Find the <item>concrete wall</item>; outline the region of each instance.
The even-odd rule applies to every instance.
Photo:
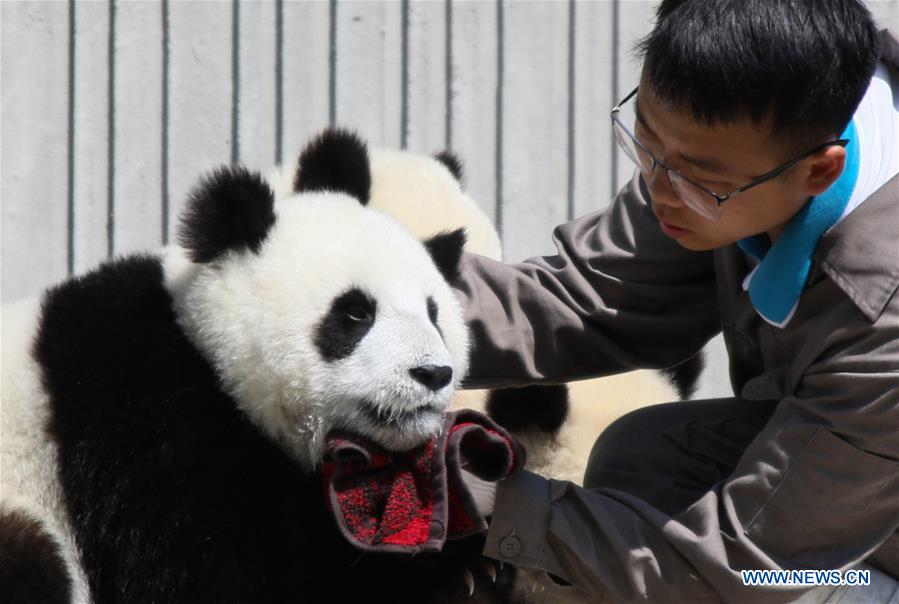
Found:
[[[649,30],[655,2],[623,0],[591,1],[306,1],[190,1],[2,2],[2,111],[0,296],[6,302],[37,293],[41,288],[116,254],[156,247],[170,239],[187,190],[199,175],[217,164],[238,161],[265,171],[279,160],[291,161],[301,143],[328,123],[355,127],[373,144],[429,152],[452,147],[465,162],[468,190],[497,221],[509,262],[555,251],[549,236],[554,225],[606,205],[633,167],[615,152],[607,115],[613,104],[636,83],[637,67],[629,52],[634,42]],[[702,395],[726,394],[723,350],[719,340],[710,349],[714,368]],[[899,25],[899,0],[868,2],[883,24]]]

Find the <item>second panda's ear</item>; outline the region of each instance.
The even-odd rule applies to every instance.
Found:
[[[369,199],[371,185],[370,164],[366,144],[354,133],[347,130],[330,128],[321,133],[306,146],[301,153],[294,179],[294,192],[315,191],[330,191],[346,193],[359,200],[362,205],[366,205]]]
[[[464,227],[452,231],[440,233],[422,241],[439,271],[447,282],[452,283],[458,279],[460,274],[460,264],[464,246],[467,238]]]
[[[178,241],[188,252],[192,261],[198,263],[210,262],[228,251],[247,249],[257,254],[275,221],[273,192],[262,175],[240,166],[223,166],[202,179],[190,194],[182,216],[178,234]]]
[[[446,167],[458,182],[461,186],[463,179],[464,173],[461,160],[451,151],[445,150],[434,155],[434,159],[435,159]]]

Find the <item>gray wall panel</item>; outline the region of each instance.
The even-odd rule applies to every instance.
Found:
[[[123,253],[156,247],[163,242],[163,189],[162,172],[163,140],[162,134],[163,120],[162,92],[163,72],[163,15],[161,3],[123,2],[116,6],[115,77],[115,124],[113,198],[115,202],[115,253]]]
[[[617,13],[617,29],[615,55],[615,90],[617,95],[616,102],[633,89],[639,81],[640,63],[636,61],[633,51],[634,45],[650,31],[656,3],[645,0],[616,0],[618,4]],[[624,185],[633,175],[634,165],[628,158],[619,153],[615,153],[616,170],[613,176],[616,189]]]
[[[328,2],[299,2],[287,1],[282,4],[283,41],[282,60],[283,76],[281,86],[283,112],[281,130],[283,145],[283,161],[292,165],[296,161],[301,145],[310,137],[328,124],[331,98],[329,90],[330,72],[330,8]]]
[[[401,143],[402,120],[402,2],[367,2],[360,0],[337,2],[336,124],[356,129],[374,146],[399,148]]]
[[[490,217],[496,217],[497,115],[496,105],[498,81],[498,5],[494,2],[466,2],[453,0],[450,5],[452,26],[450,52],[451,56],[450,109],[450,146],[460,157],[465,167],[464,187]]]
[[[73,233],[73,268],[76,273],[89,269],[108,257],[110,250],[115,250],[114,208],[110,208],[110,179],[113,167],[109,161],[112,154],[110,128],[115,95],[110,87],[113,83],[110,79],[110,54],[116,50],[111,45],[111,9],[113,5],[109,2],[75,3],[75,28],[74,49],[76,60],[74,75],[74,153],[72,159],[74,168],[73,191],[74,210]]]
[[[554,252],[549,234],[554,226],[566,220],[567,206],[568,130],[568,15],[569,3],[543,1],[527,3],[506,1],[504,14],[505,22],[504,55],[507,59],[503,75],[502,132],[503,161],[501,210],[502,214],[504,253],[506,261],[519,261],[531,256]]]
[[[169,170],[170,221],[172,234],[176,233],[178,217],[188,194],[200,175],[221,164],[231,162],[232,141],[232,4],[228,2],[170,2],[170,44],[169,107],[170,129],[168,154]]]
[[[407,48],[404,59],[407,65],[406,99],[404,103],[406,122],[405,145],[411,150],[424,153],[433,153],[446,148],[447,88],[447,26],[445,1],[411,2],[407,4],[408,10]]]
[[[866,0],[866,4],[874,17],[878,21],[881,26],[890,28],[894,32],[899,31],[899,3],[895,0]]]
[[[609,114],[614,102],[612,80],[614,13],[613,2],[589,2],[575,4],[574,48],[575,52],[574,87],[574,116],[573,125],[574,141],[573,192],[574,216],[606,208],[612,199],[610,152],[612,143]]]
[[[238,114],[239,161],[249,167],[265,171],[271,168],[276,162],[276,76],[276,30],[278,5],[273,2],[243,2],[238,5],[240,22],[238,42],[239,63]]]
[[[2,21],[2,106],[0,152],[0,197],[2,201],[0,271],[0,293],[4,302],[32,294],[42,287],[66,276],[69,259],[68,183],[69,177],[68,151],[69,97],[68,63],[69,51],[69,12],[66,4],[3,2],[0,6]]]

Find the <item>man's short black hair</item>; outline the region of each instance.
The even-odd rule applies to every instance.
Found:
[[[878,58],[878,34],[868,9],[858,0],[663,0],[657,9],[655,28],[637,47],[644,60],[644,75],[656,97],[676,110],[682,111],[704,124],[729,123],[747,119],[758,125],[771,113],[775,137],[803,145],[843,131],[866,90]]]

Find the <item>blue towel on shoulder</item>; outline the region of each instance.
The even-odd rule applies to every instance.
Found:
[[[840,219],[853,193],[859,170],[859,149],[854,121],[850,121],[841,138],[848,139],[845,167],[840,177],[821,195],[811,198],[792,219],[782,234],[768,250],[766,243],[767,239],[764,234],[744,239],[738,242],[741,249],[761,262],[749,277],[747,287],[752,304],[761,317],[777,327],[784,327],[792,317],[809,274],[813,253],[822,235]]]

